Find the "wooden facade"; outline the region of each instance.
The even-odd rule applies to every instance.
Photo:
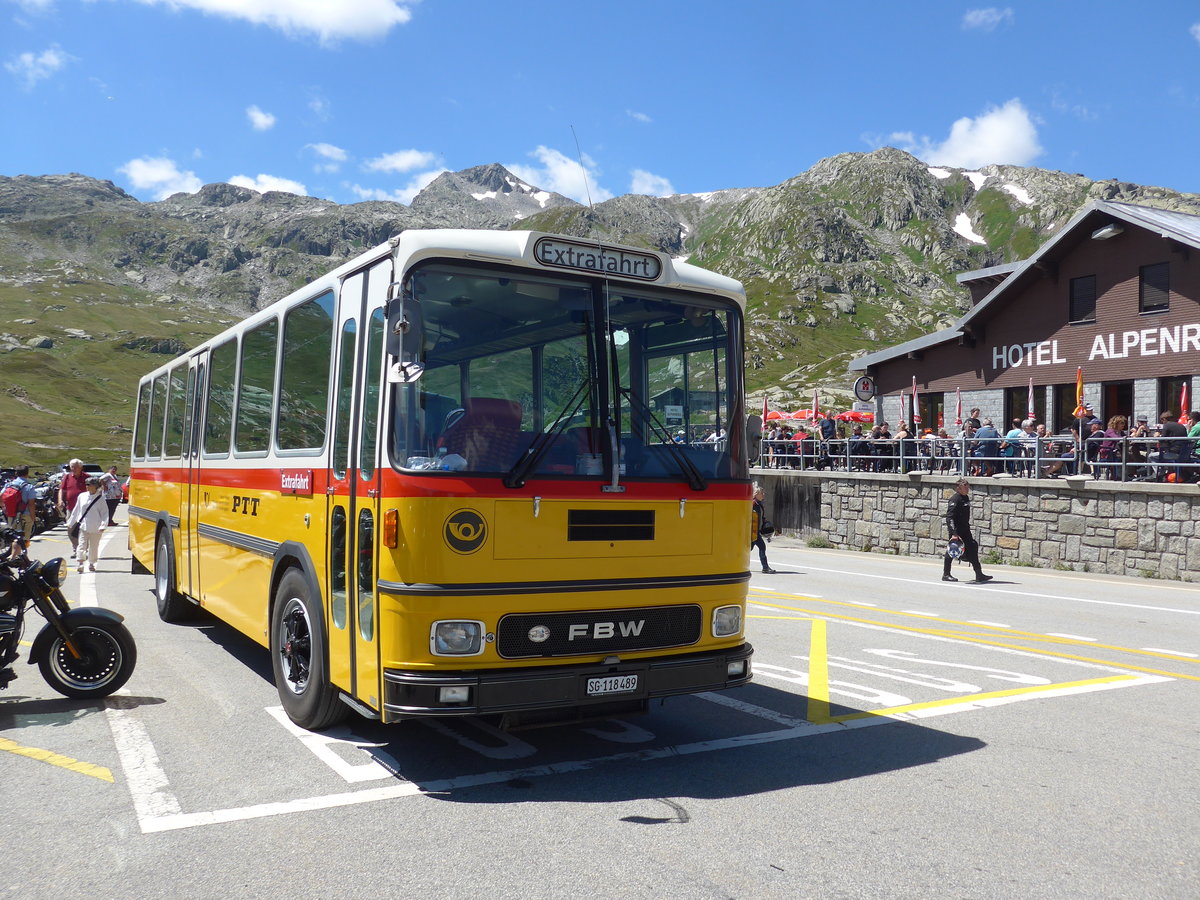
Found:
[[[1059,427],[1072,411],[1062,409],[1068,394],[1073,407],[1077,370],[1082,367],[1086,398],[1101,416],[1146,414],[1153,422],[1163,410],[1179,413],[1178,388],[1188,383],[1191,409],[1200,407],[1195,391],[1200,373],[1200,216],[1098,201],[1087,207],[1031,258],[1013,267],[1000,267],[960,276],[959,280],[972,294],[972,308],[952,328],[859,358],[852,367],[876,378],[879,411],[895,423],[901,391],[911,391],[914,377],[927,424],[942,417],[952,425],[956,389],[991,417],[1025,417],[1024,393],[1032,379],[1040,417]],[[1094,290],[1094,315],[1085,315],[1089,287]]]

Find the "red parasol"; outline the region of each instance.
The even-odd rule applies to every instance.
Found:
[[[866,423],[873,423],[875,418],[873,413],[854,410],[843,412],[835,416],[836,419],[843,421]]]

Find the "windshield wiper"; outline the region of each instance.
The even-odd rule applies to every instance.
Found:
[[[590,386],[590,381],[583,381],[549,429],[538,434],[527,448],[521,458],[503,478],[502,482],[506,487],[515,489],[524,486],[530,473],[534,471],[565,426],[577,413],[587,395],[587,390]]]
[[[633,394],[630,389],[622,389],[621,394],[629,402],[631,411],[636,412],[641,420],[650,427],[652,433],[661,438],[680,470],[693,490],[699,491],[707,489],[707,482],[703,475],[680,446],[676,444],[670,432],[654,415],[647,405]]]

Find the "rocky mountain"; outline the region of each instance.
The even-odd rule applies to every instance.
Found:
[[[1034,168],[991,165],[975,171],[930,166],[900,150],[835,155],[779,185],[658,198],[629,194],[589,207],[526,183],[495,163],[439,176],[408,205],[380,201],[351,204],[219,184],[143,204],[111,183],[77,175],[0,177],[0,375],[0,415],[39,416],[38,440],[19,429],[0,441],[0,461],[39,454],[58,456],[75,446],[123,454],[134,378],[154,365],[155,352],[173,354],[403,229],[418,227],[526,228],[589,236],[658,249],[743,280],[749,299],[747,384],[757,402],[766,391],[775,406],[804,405],[817,386],[825,404],[849,399],[848,361],[859,354],[945,326],[967,308],[967,296],[954,282],[955,273],[1025,258],[1091,198],[1112,199],[1200,213],[1200,196]],[[61,411],[61,429],[45,427]],[[47,390],[59,403],[44,403]]]

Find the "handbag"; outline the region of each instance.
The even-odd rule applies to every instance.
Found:
[[[764,518],[759,529],[761,534],[765,536],[772,535],[775,533],[775,525],[769,520]]]

